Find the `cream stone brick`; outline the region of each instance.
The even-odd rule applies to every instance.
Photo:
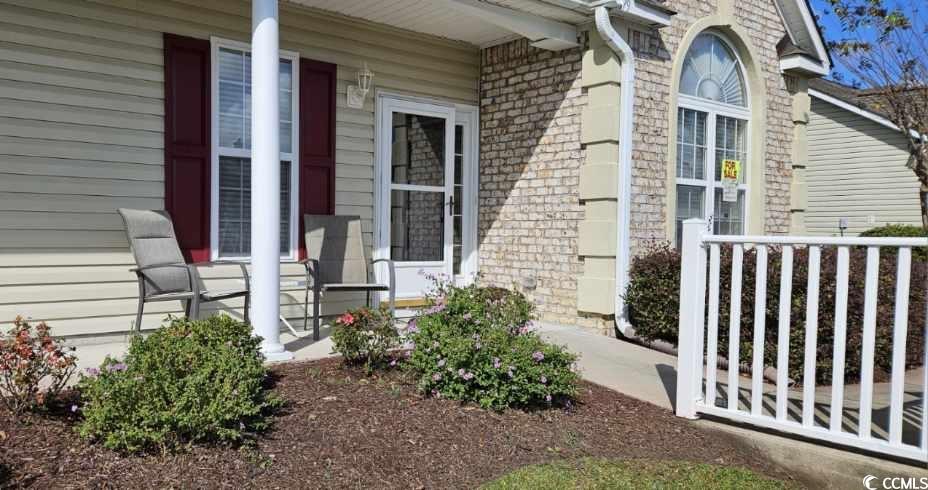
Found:
[[[615,199],[617,195],[618,183],[618,165],[611,163],[604,164],[588,164],[581,167],[580,182],[580,198],[584,200],[597,199]]]
[[[516,286],[537,304],[540,320],[570,324],[602,333],[613,332],[611,316],[584,312],[584,308],[602,307],[614,301],[612,285],[587,279],[613,280],[615,245],[601,245],[596,250],[605,257],[587,255],[581,248],[587,224],[614,226],[617,203],[609,198],[616,182],[607,166],[617,164],[619,149],[617,121],[618,94],[612,103],[616,125],[590,132],[587,106],[602,111],[600,95],[617,94],[621,67],[594,31],[582,48],[553,53],[532,48],[525,39],[484,49],[481,82],[481,151],[478,240],[484,280],[500,286]],[[669,27],[658,30],[621,24],[618,31],[628,35],[636,54],[635,131],[633,135],[631,229],[633,253],[639,253],[649,241],[668,239],[668,180],[673,175],[674,165],[668,159],[670,126],[677,119],[669,107],[672,63],[685,32],[698,20],[717,13],[718,1],[667,0],[664,5],[678,12]],[[763,199],[765,206],[764,232],[784,233],[789,231],[793,178],[794,101],[779,70],[775,44],[786,34],[772,0],[725,1],[754,50],[767,95],[763,108],[767,121],[763,148],[752,148],[766,178]],[[603,175],[600,184],[610,191],[594,190],[594,175]],[[535,288],[526,288],[526,277],[535,279]],[[599,284],[590,292],[587,285]]]
[[[606,314],[614,314],[615,310],[615,283],[614,279],[607,279],[587,277],[582,277],[578,283],[578,302],[577,306],[578,310],[586,312],[593,311],[599,313],[610,312]]]

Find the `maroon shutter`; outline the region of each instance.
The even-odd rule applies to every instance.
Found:
[[[210,180],[211,146],[210,87],[210,43],[206,40],[188,38],[164,33],[165,89],[165,208],[171,215],[180,246],[187,260],[194,262],[207,261],[210,257]]]
[[[299,94],[300,134],[300,213],[299,217],[300,229],[300,257],[305,259],[305,245],[303,241],[303,214],[335,214],[335,121],[336,65],[305,59],[300,59],[300,90]]]

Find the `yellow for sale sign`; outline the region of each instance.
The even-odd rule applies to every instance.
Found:
[[[726,159],[722,161],[721,170],[721,179],[723,190],[721,199],[725,202],[737,202],[738,198],[738,191],[737,187],[741,180],[741,162],[737,160]]]
[[[740,182],[741,161],[727,159],[722,161],[722,180],[732,180],[736,182]]]

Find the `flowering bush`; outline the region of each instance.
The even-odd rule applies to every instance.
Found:
[[[575,395],[578,376],[573,368],[576,357],[561,347],[545,343],[531,328],[533,307],[521,294],[503,289],[477,286],[457,287],[439,281],[429,309],[411,321],[407,328],[407,334],[414,347],[407,364],[418,380],[417,386],[423,393],[457,400],[474,402],[485,408],[499,410],[509,407],[526,407],[563,402]]]
[[[0,336],[0,400],[15,415],[44,406],[59,396],[76,368],[76,358],[61,342],[51,336],[49,327],[44,321],[33,327],[21,317],[17,317],[12,327],[5,336]]]
[[[281,401],[268,393],[264,386],[267,374],[259,348],[261,339],[253,336],[250,326],[223,315],[200,321],[175,319],[146,338],[133,337],[124,361],[107,358],[99,368],[88,369],[79,382],[84,420],[79,427],[80,436],[101,442],[110,449],[129,452],[158,448],[163,450],[187,443],[203,441],[238,442],[269,426],[268,415],[271,410],[281,405]]]
[[[332,335],[334,352],[342,355],[346,363],[355,364],[363,363],[369,372],[386,361],[390,349],[395,348],[398,344],[399,336],[389,311],[383,309],[377,310],[366,308],[361,308],[356,310],[350,310],[336,319]]]

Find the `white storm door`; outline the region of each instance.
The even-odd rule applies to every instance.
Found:
[[[377,258],[391,258],[396,266],[397,299],[422,298],[431,285],[428,275],[451,277],[454,252],[453,247],[454,143],[455,131],[454,108],[428,103],[381,95],[378,104],[379,108],[377,173],[379,182]],[[378,281],[386,281],[385,269],[378,266]]]

